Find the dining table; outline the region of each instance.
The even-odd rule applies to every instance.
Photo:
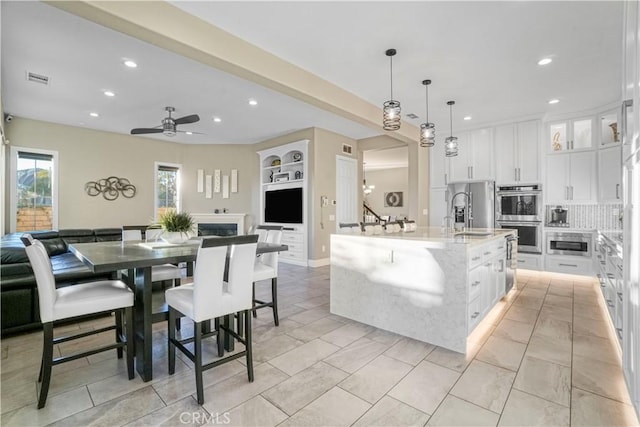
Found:
[[[68,249],[94,273],[115,273],[122,270],[128,270],[127,280],[135,295],[134,310],[135,357],[136,369],[144,382],[149,381],[153,379],[152,328],[153,323],[168,319],[166,310],[154,313],[152,307],[152,282],[151,270],[154,265],[187,263],[187,276],[193,276],[193,267],[202,238],[193,238],[183,243],[171,244],[159,241],[155,242],[127,241],[112,241],[70,244]],[[288,251],[288,245],[258,242],[256,253],[258,257],[263,253]]]

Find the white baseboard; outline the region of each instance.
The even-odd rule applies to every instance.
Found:
[[[313,260],[308,260],[308,265],[311,267],[315,268],[330,265],[330,258],[325,258],[321,259]]]

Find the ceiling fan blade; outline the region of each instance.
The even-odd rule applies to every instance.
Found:
[[[131,130],[131,134],[133,135],[140,134],[145,134],[160,133],[164,132],[162,128],[136,128]]]
[[[174,119],[174,123],[177,125],[198,122],[200,119],[198,115],[194,113],[194,115],[185,116],[177,119]]]

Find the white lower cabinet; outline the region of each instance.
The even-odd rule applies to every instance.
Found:
[[[522,269],[534,270],[538,271],[542,269],[542,255],[538,255],[522,253],[517,253],[517,262],[518,260],[517,268]]]
[[[288,246],[288,250],[280,253],[280,256],[283,261],[299,264],[306,264],[305,250],[304,245],[306,244],[302,227],[284,227],[282,237],[282,243]]]
[[[547,255],[545,259],[545,270],[548,271],[568,274],[585,275],[593,275],[593,261],[591,257],[563,256],[557,256]]]
[[[499,241],[471,249],[468,253],[468,330],[469,334],[494,306],[497,301],[504,296],[505,292],[506,270],[505,272],[506,252],[506,245],[504,241]]]

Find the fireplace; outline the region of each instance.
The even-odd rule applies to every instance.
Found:
[[[198,236],[234,236],[238,235],[238,230],[237,224],[227,223],[198,223],[197,226]]]
[[[244,226],[246,214],[236,214],[229,213],[225,214],[191,214],[195,224],[195,230],[197,230],[198,236],[232,236],[245,234],[245,228]]]

